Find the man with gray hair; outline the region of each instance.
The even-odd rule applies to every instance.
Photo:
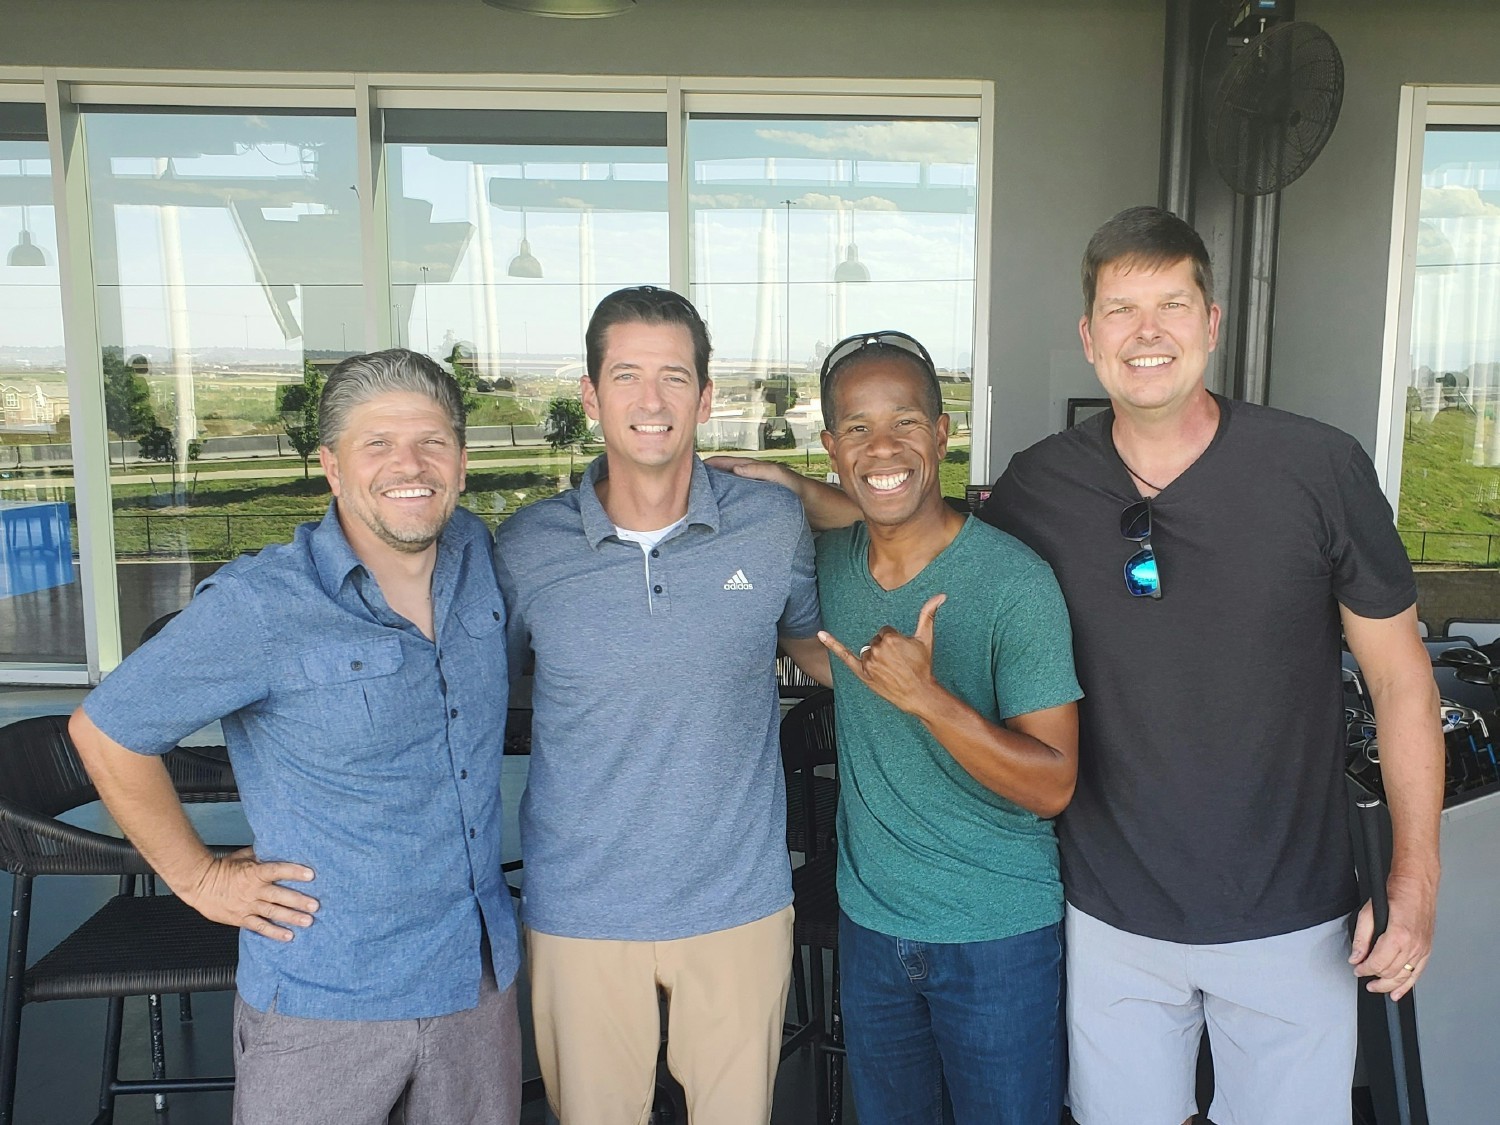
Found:
[[[300,526],[293,540],[230,563],[201,583],[187,609],[111,674],[74,714],[70,730],[101,797],[124,831],[175,893],[206,917],[241,928],[234,1040],[237,1125],[323,1118],[345,1125],[382,1125],[397,1107],[408,1125],[513,1125],[518,1118],[520,1041],[514,981],[519,959],[514,910],[501,874],[500,764],[507,695],[504,614],[485,526],[455,503],[465,484],[464,410],[458,385],[430,359],[399,349],[348,358],[333,369],[319,403],[320,459],[334,497],[322,522]],[[254,845],[226,857],[208,851],[183,813],[159,756],[214,719],[221,720]]]

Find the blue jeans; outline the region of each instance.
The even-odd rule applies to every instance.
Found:
[[[1006,939],[956,944],[925,943],[887,936],[864,928],[841,914],[839,941],[841,991],[851,1083],[858,1120],[864,1125],[1056,1125],[1062,1113],[1061,927],[1054,925]]]

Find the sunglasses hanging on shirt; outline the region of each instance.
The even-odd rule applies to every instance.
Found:
[[[1149,499],[1141,499],[1125,506],[1120,517],[1121,536],[1139,545],[1139,549],[1124,564],[1124,579],[1127,590],[1134,597],[1162,598],[1162,587],[1156,558],[1150,540],[1152,529],[1152,513]]]

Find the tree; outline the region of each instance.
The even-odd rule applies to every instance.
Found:
[[[463,404],[466,417],[472,414],[480,403],[474,393],[478,388],[478,378],[473,346],[462,341],[454,344],[450,353],[444,362],[448,363],[463,394]]]
[[[548,402],[544,423],[544,430],[549,446],[556,452],[567,450],[570,456],[570,478],[573,468],[573,455],[575,451],[581,453],[590,435],[589,419],[581,401],[576,397],[568,395],[557,395]]]
[[[150,460],[175,464],[178,459],[177,441],[173,430],[159,425],[154,425],[138,436],[138,442],[141,456]],[[196,461],[201,453],[203,443],[198,440],[190,440],[185,451],[187,460]]]
[[[323,382],[321,371],[308,360],[304,365],[303,385],[286,387],[281,397],[282,425],[289,440],[303,461],[305,480],[310,479],[309,459],[319,446],[320,440],[318,410]]]
[[[156,427],[157,421],[152,403],[149,385],[136,368],[125,362],[122,349],[115,347],[107,347],[102,350],[102,360],[107,426],[118,438],[138,437]]]

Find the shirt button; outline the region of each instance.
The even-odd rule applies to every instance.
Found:
[[[472,839],[476,837],[476,829],[470,827],[469,833],[469,837]]]
[[[663,592],[663,589],[661,585],[657,585],[653,586],[653,593],[659,594]]]
[[[356,660],[353,660],[350,665],[351,670],[356,671],[362,670],[363,666],[362,661]]]
[[[657,549],[653,549],[650,553],[652,558],[660,558],[660,551]]]
[[[450,710],[450,718],[457,718],[459,714],[459,710],[455,708]]]
[[[466,769],[460,771],[460,780],[466,780],[468,776],[468,773]]]
[[[494,620],[499,621],[501,617],[500,611],[492,611],[492,616]]]

